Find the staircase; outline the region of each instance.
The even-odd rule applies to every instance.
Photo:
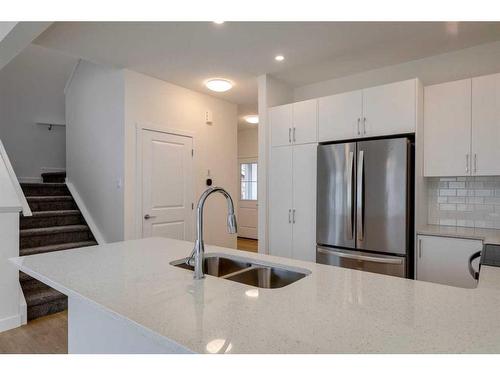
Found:
[[[64,172],[42,174],[43,183],[22,183],[21,187],[26,197],[28,203],[33,213],[31,217],[20,216],[20,256],[38,254],[96,245],[95,239],[64,182],[66,177]],[[67,297],[63,294],[21,272],[20,281],[27,305],[27,318],[30,320],[67,309]]]

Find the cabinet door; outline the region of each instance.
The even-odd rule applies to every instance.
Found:
[[[273,147],[270,154],[269,185],[269,254],[277,256],[292,257],[292,211],[292,146],[284,146],[282,147]]]
[[[463,176],[470,175],[471,115],[471,80],[467,79],[425,87],[424,95],[424,176],[428,177],[435,176]]]
[[[500,149],[499,145],[500,139],[500,74],[478,77],[472,79],[472,173],[475,175],[500,175]]]
[[[268,113],[268,120],[271,131],[271,145],[274,146],[287,145],[291,144],[291,139],[292,135],[291,132],[293,125],[292,121],[293,113],[293,108],[291,104],[275,107],[269,108]]]
[[[317,142],[317,99],[293,103],[293,124],[292,139],[293,143],[298,144]]]
[[[415,132],[416,118],[416,105],[417,83],[415,79],[370,88],[363,90],[363,132],[365,136],[375,136],[395,134],[410,133]]]
[[[318,137],[320,142],[347,139],[351,139],[361,135],[362,103],[362,91],[356,91],[320,98],[318,102]]]
[[[418,236],[417,256],[417,279],[420,280],[466,288],[475,288],[476,282],[469,273],[468,266],[468,258],[474,253],[482,249],[482,241],[478,240],[463,239],[431,236]]]
[[[317,144],[308,144],[306,145],[298,145],[293,147],[293,206],[292,219],[293,223],[292,238],[292,257],[296,259],[310,261],[315,261],[316,247],[316,174]]]

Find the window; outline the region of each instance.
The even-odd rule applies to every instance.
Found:
[[[241,186],[240,184],[241,191],[240,196],[241,200],[257,200],[257,163],[240,163],[240,172]]]

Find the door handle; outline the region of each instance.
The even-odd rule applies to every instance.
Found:
[[[476,175],[477,171],[477,153],[475,153],[474,156],[474,172]]]
[[[466,165],[465,170],[468,175],[469,171],[469,155],[467,152],[466,157]]]
[[[297,128],[293,127],[293,141],[295,144],[296,140],[296,129]]]
[[[357,188],[356,195],[357,193],[356,206],[356,216],[357,238],[361,241],[363,241],[364,234],[363,201],[364,192],[363,189],[363,178],[364,172],[363,174],[364,162],[364,152],[365,151],[361,150],[358,155]]]
[[[289,128],[288,136],[289,140],[289,144],[290,143],[292,142],[291,137],[291,128]]]
[[[363,132],[366,136],[366,117],[363,117]]]
[[[360,120],[362,119],[358,118],[357,121],[357,133],[358,135],[362,134],[360,132]]]
[[[353,239],[354,234],[353,231],[353,182],[352,184],[353,179],[353,175],[354,167],[353,169],[354,157],[354,152],[350,151],[348,156],[347,179],[346,196],[347,194],[347,210],[346,208],[347,214],[347,229],[348,239]]]
[[[288,222],[291,223],[291,209],[289,209],[288,212]]]
[[[293,209],[292,212],[292,222],[295,223],[295,211],[297,210]]]
[[[148,214],[146,214],[145,216],[144,214],[144,219],[147,220],[151,219],[156,218],[156,216],[152,216]]]
[[[418,239],[418,255],[420,259],[422,256],[422,239]]]
[[[403,259],[393,258],[389,258],[374,256],[368,256],[355,254],[351,254],[332,250],[327,250],[318,247],[317,252],[325,254],[330,254],[342,258],[350,259],[355,260],[372,262],[376,263],[393,264],[399,264],[399,265],[403,263]]]

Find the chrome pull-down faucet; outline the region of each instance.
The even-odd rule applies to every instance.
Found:
[[[214,187],[206,190],[201,196],[197,204],[196,219],[196,237],[193,251],[186,262],[189,265],[194,266],[194,279],[204,279],[204,269],[203,271],[204,258],[203,224],[203,212],[205,201],[212,193],[219,192],[226,198],[228,207],[227,224],[228,232],[232,234],[236,233],[237,229],[237,225],[233,201],[229,193],[224,189],[220,187]]]

